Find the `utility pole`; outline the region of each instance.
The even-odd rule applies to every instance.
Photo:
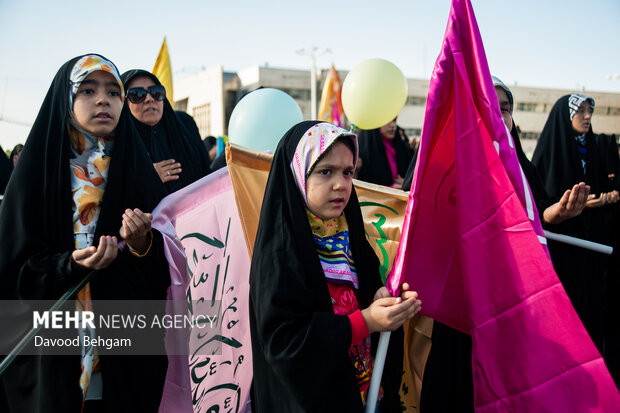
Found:
[[[311,96],[311,120],[317,120],[317,111],[316,80],[316,58],[320,55],[327,53],[331,53],[331,50],[328,48],[323,48],[313,47],[309,49],[303,48],[296,50],[297,54],[311,57],[312,64],[311,65],[311,82],[310,86]]]

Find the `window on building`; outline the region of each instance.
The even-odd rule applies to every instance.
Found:
[[[539,132],[522,132],[519,134],[519,138],[523,140],[536,140],[539,138],[540,134]]]
[[[620,108],[618,107],[602,107],[595,106],[595,110],[594,113],[595,115],[612,116],[620,116]]]
[[[211,135],[211,103],[207,103],[197,106],[192,109],[192,115],[198,127],[201,137]]]
[[[413,96],[408,96],[407,98],[406,105],[415,106],[425,106],[426,104],[426,99],[425,97]]]
[[[284,89],[279,89],[290,95],[293,99],[298,100],[310,100],[311,98],[311,94],[309,89],[296,89],[282,88]]]
[[[187,112],[188,98],[186,98],[174,102],[174,109],[180,111]]]
[[[529,112],[542,113],[546,113],[550,110],[550,105],[543,103],[522,102],[518,102],[516,109],[518,111]]]
[[[413,136],[420,137],[421,133],[421,129],[409,129],[409,128],[404,130],[406,135],[410,138]]]
[[[517,109],[518,111],[531,112],[535,111],[536,105],[535,103],[521,102],[520,101],[517,105]]]

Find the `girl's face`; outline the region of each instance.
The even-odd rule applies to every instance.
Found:
[[[580,134],[587,133],[590,127],[591,117],[593,113],[593,110],[588,100],[582,102],[579,108],[575,113],[572,119],[572,126],[574,130]]]
[[[98,70],[87,76],[81,83],[75,97],[73,107],[73,113],[74,121],[83,129],[87,132],[95,136],[104,136],[113,132],[117,125],[119,120],[123,104],[121,97],[121,89],[117,81],[112,74],[101,70]]]
[[[354,157],[352,152],[346,144],[338,141],[333,146],[319,161],[314,167],[307,179],[306,184],[307,206],[310,211],[317,216],[325,220],[335,218],[341,215],[349,200],[352,188],[352,181],[354,173]]]
[[[131,113],[137,120],[144,124],[151,126],[155,126],[161,119],[163,115],[164,102],[155,100],[148,92],[144,101],[136,104],[128,102]],[[142,88],[147,89],[151,86],[156,86],[155,82],[147,76],[139,76],[127,85],[127,91],[131,88]]]

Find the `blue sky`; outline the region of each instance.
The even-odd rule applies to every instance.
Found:
[[[450,0],[314,1],[310,2],[229,0],[223,1],[109,1],[105,2],[21,0],[0,0],[0,116],[13,122],[0,121],[0,143],[5,149],[26,138],[30,127],[18,125],[32,123],[53,77],[59,67],[72,57],[89,52],[99,52],[114,61],[122,72],[131,68],[151,69],[165,34],[167,38],[174,73],[177,78],[220,63],[225,70],[234,71],[251,65],[268,63],[271,67],[309,68],[310,59],[294,52],[301,47],[329,47],[333,52],[317,58],[317,67],[327,67],[332,63],[339,69],[350,69],[363,60],[378,57],[393,61],[408,77],[428,78],[440,49],[450,7]],[[527,86],[620,92],[620,80],[608,80],[605,76],[620,73],[620,0],[571,1],[541,0],[504,1],[472,0],[491,71],[507,83]]]

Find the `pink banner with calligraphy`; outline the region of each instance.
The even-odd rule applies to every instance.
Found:
[[[203,412],[210,411],[233,412],[250,412],[250,389],[252,378],[252,363],[248,305],[250,260],[241,225],[231,182],[227,170],[223,169],[165,198],[155,210],[153,226],[165,236],[165,250],[170,266],[172,280],[168,300],[185,300],[191,316],[211,314],[207,322],[212,322],[215,328],[209,329],[193,328],[189,340],[189,356],[169,355],[169,365],[160,412]],[[169,340],[174,339],[166,336],[168,349]]]

